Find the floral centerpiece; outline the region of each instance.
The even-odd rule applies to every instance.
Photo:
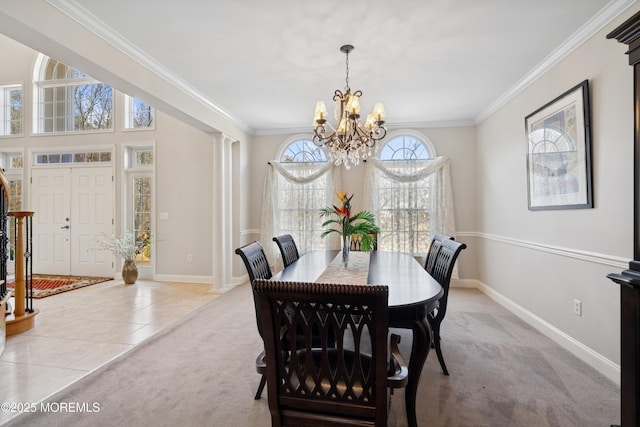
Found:
[[[130,231],[126,231],[123,236],[119,237],[115,236],[108,237],[104,237],[98,241],[99,249],[111,251],[114,255],[119,255],[123,257],[125,261],[122,270],[122,275],[126,284],[133,284],[137,279],[138,273],[135,261],[136,256],[144,250],[145,241],[138,241],[134,233]]]
[[[336,194],[342,205],[341,207],[334,206],[322,208],[319,215],[323,218],[329,218],[321,226],[326,227],[336,225],[337,227],[333,228],[329,228],[322,233],[322,238],[332,233],[337,233],[342,236],[342,261],[346,265],[348,258],[352,236],[358,236],[361,241],[361,249],[364,251],[372,251],[376,243],[375,234],[381,230],[375,225],[375,216],[371,213],[367,211],[362,211],[351,216],[351,201],[353,194],[348,197],[342,190]]]
[[[126,260],[135,260],[136,255],[140,253],[143,250],[144,242],[138,243],[133,232],[127,230],[121,238],[114,235],[110,237],[106,237],[106,236],[98,241],[100,249],[107,250],[113,253],[113,254],[122,256]]]

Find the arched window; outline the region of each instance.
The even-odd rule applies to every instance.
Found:
[[[430,143],[425,143],[421,138],[411,135],[403,134],[394,137],[384,144],[380,152],[379,159],[384,161],[399,160],[427,160],[435,157],[434,153],[435,151]]]
[[[307,163],[326,162],[327,160],[326,156],[323,150],[308,139],[296,139],[291,142],[287,143],[281,151],[279,158],[280,162],[295,163]]]
[[[37,59],[34,68],[34,133],[83,132],[87,131],[108,130],[113,129],[113,89],[108,85],[94,79],[81,71],[40,54]]]
[[[412,132],[398,132],[387,141],[380,149],[378,158],[367,162],[368,181],[371,189],[371,210],[375,215],[380,231],[377,245],[379,250],[403,252],[416,254],[427,253],[432,235],[436,233],[452,233],[447,221],[452,221],[452,207],[449,209],[450,198],[442,199],[443,189],[449,188],[448,183],[444,184],[444,175],[448,180],[448,160],[437,158],[434,147],[426,137]],[[443,223],[442,211],[448,216]]]
[[[304,253],[308,251],[325,249],[326,239],[321,238],[322,230],[319,210],[332,202],[338,183],[335,175],[339,172],[339,168],[335,168],[329,163],[323,150],[315,145],[307,136],[294,136],[283,143],[276,154],[276,160],[269,163],[266,176],[265,191],[263,198],[262,235],[263,244],[272,264],[278,269],[282,266],[275,243],[271,242],[272,237],[283,234],[291,234],[296,242],[299,252]]]

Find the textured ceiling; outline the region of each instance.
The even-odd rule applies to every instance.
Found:
[[[321,2],[281,0],[186,0],[182,1],[156,0],[47,0],[54,5],[63,3],[67,10],[76,10],[75,19],[90,29],[95,28],[122,42],[156,67],[173,76],[235,118],[253,133],[310,127],[316,101],[322,99],[330,107],[333,91],[345,87],[345,55],[338,50],[341,45],[349,43],[356,47],[350,56],[350,87],[363,91],[362,105],[366,114],[377,100],[385,103],[389,126],[444,123],[477,123],[500,98],[513,91],[546,62],[571,47],[571,40],[584,39],[585,28],[592,32],[599,29],[598,16],[611,15],[612,4],[621,0],[398,0],[326,0]]]

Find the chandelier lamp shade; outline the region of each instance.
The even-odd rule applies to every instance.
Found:
[[[377,151],[376,142],[382,140],[386,135],[387,131],[384,126],[385,110],[381,102],[376,102],[372,113],[368,114],[364,125],[360,117],[360,99],[363,91],[357,90],[352,93],[349,84],[349,53],[355,49],[352,45],[343,45],[339,50],[346,54],[346,85],[344,91],[335,90],[333,98],[335,105],[334,115],[337,122],[335,128],[327,122],[327,109],[324,101],[317,101],[314,117],[314,133],[313,142],[319,147],[325,146],[329,153],[329,159],[337,166],[344,165],[346,169],[359,164],[361,159],[365,160]]]

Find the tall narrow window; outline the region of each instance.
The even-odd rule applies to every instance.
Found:
[[[153,263],[152,237],[153,227],[153,183],[152,179],[154,163],[153,148],[148,146],[135,146],[127,148],[127,156],[125,161],[127,165],[127,213],[126,228],[132,231],[141,250],[136,257],[136,263],[140,271],[144,276],[144,267],[149,271]]]
[[[155,108],[136,98],[125,95],[125,129],[153,129],[155,126]]]
[[[23,134],[23,92],[22,85],[10,85],[0,86],[0,135],[5,136],[18,136]]]
[[[143,176],[134,176],[132,179],[132,214],[133,230],[136,240],[142,249],[140,253],[136,257],[136,264],[140,266],[151,266],[151,178]]]
[[[55,60],[40,55],[34,72],[35,86],[34,91],[36,95],[34,129],[35,133],[81,132],[113,129],[113,89],[108,85],[99,81],[80,71]]]
[[[5,176],[9,185],[9,192],[10,202],[7,210],[19,211],[22,210],[23,189],[22,186],[23,181],[22,177],[23,169],[23,157],[21,153],[7,153],[1,153],[0,157]],[[9,233],[8,250],[7,252],[9,257],[8,261],[11,263],[15,262],[15,237],[14,233],[15,217],[8,217],[8,229]],[[8,265],[10,273],[13,269],[13,264]]]

